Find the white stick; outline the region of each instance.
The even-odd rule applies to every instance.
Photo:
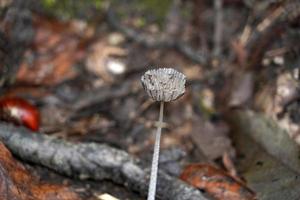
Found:
[[[147,200],[155,200],[156,188],[157,178],[158,166],[159,158],[160,142],[161,132],[163,120],[163,117],[164,103],[162,100],[160,103],[160,109],[159,120],[157,128],[157,130],[155,138],[155,143],[154,147],[153,158],[152,162],[150,180],[149,187],[148,196]]]

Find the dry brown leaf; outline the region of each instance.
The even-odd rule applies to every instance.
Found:
[[[235,79],[231,95],[229,103],[229,106],[233,107],[237,107],[242,106],[246,103],[251,99],[253,95],[254,83],[253,77],[253,73],[249,72],[244,72],[237,74],[237,75]]]
[[[92,45],[89,53],[87,56],[86,62],[87,70],[102,78],[104,81],[108,82],[112,82],[114,79],[115,71],[119,72],[124,73],[126,69],[125,63],[124,63],[117,59],[114,59],[113,56],[122,57],[126,55],[127,54],[126,50],[120,47],[110,45],[107,41],[99,40]]]
[[[197,119],[194,117],[191,134],[193,141],[196,145],[203,153],[209,160],[214,160],[214,159],[222,157],[225,152],[226,152],[232,157],[236,156],[235,155],[235,151],[227,134],[228,134],[229,128],[226,123],[223,122],[213,123],[209,121],[205,121],[199,118]]]
[[[84,57],[84,49],[90,38],[90,36],[88,28],[81,28],[78,24],[70,22],[61,22],[54,19],[50,19],[42,16],[36,15],[34,18],[34,25],[36,33],[35,37],[30,49],[26,52],[23,63],[22,63],[17,75],[17,81],[33,84],[40,84],[53,85],[75,76],[76,72],[72,67],[78,61]]]
[[[298,122],[299,104],[299,92],[300,86],[298,81],[293,78],[290,72],[286,72],[279,75],[276,80],[276,84],[269,84],[260,90],[256,96],[255,103],[256,107],[264,111],[264,113],[274,119],[278,124],[282,128],[287,131],[290,137],[294,139],[300,145],[300,127]]]
[[[24,166],[14,159],[11,154],[5,146],[0,142],[0,199],[3,200],[80,200],[79,196],[68,188],[66,186],[49,184],[40,182],[27,171]]]
[[[298,97],[299,89],[299,82],[292,77],[291,73],[287,72],[279,75],[277,79],[276,87],[275,106],[275,114],[277,114],[282,111],[287,104],[294,100]]]
[[[226,172],[210,165],[204,164],[191,164],[186,167],[182,173],[180,177],[181,179],[194,186],[205,191],[217,200],[255,200],[255,193],[248,188],[247,189],[246,185],[238,181],[233,177],[232,177]]]

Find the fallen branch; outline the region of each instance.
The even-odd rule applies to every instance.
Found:
[[[116,149],[104,144],[88,143],[78,143],[76,144],[38,133],[33,133],[26,129],[21,127],[20,128],[4,123],[0,123],[0,138],[5,145],[16,155],[22,159],[33,163],[42,165],[65,175],[82,179],[105,180],[103,179],[111,180],[116,183],[122,184],[131,190],[136,191],[146,196],[149,180],[149,169],[142,170],[141,162],[123,151]],[[196,189],[175,178],[168,175],[160,170],[158,177],[157,194],[157,198],[171,200],[206,200],[206,198]]]

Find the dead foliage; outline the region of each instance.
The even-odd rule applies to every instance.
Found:
[[[13,158],[11,154],[7,148],[0,142],[0,196],[1,200],[54,200],[80,200],[81,198],[69,188],[67,186],[50,184],[40,182],[37,177],[33,177],[23,165]]]
[[[249,189],[245,184],[237,180],[226,172],[222,170],[207,164],[193,164],[186,166],[180,177],[181,179],[198,188],[199,189],[203,190],[213,197],[218,200],[252,200],[256,199],[254,192]]]

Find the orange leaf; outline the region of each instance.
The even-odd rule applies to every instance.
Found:
[[[80,200],[78,195],[65,186],[59,185],[40,183],[35,177],[31,176],[24,166],[14,159],[11,154],[4,145],[0,141],[0,199],[3,200]]]
[[[218,200],[255,200],[255,193],[248,188],[242,183],[236,180],[224,171],[216,168],[210,165],[204,164],[191,164],[186,167],[180,177],[180,178],[193,186],[205,191],[214,198]]]
[[[50,85],[54,85],[72,77],[76,76],[76,70],[73,65],[85,56],[84,50],[92,36],[81,33],[80,29],[75,23],[69,22],[61,22],[55,19],[48,18],[38,15],[34,15],[34,26],[36,34],[29,50],[25,54],[24,60],[21,65],[17,75],[17,81],[33,85],[37,84]],[[81,31],[85,33],[89,30],[85,28]]]

